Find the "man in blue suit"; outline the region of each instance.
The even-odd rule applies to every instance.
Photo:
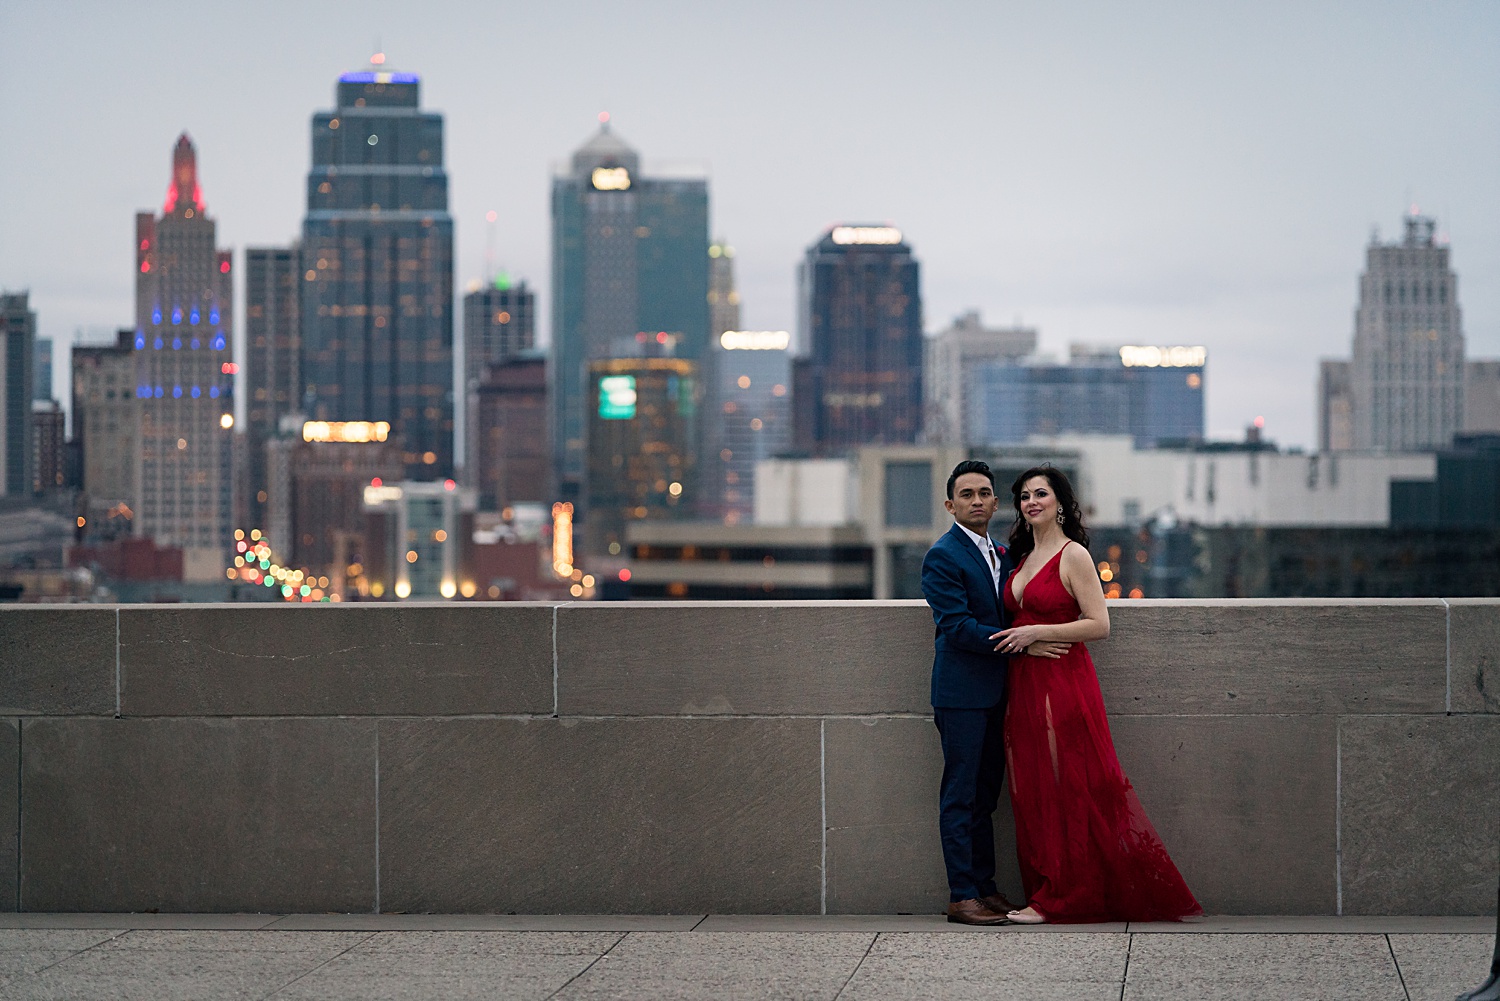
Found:
[[[948,921],[976,925],[1006,925],[1006,912],[1015,908],[997,889],[992,816],[1003,787],[1005,758],[1003,736],[1007,662],[990,637],[1005,628],[1006,618],[1000,590],[1013,568],[1006,548],[991,541],[987,528],[999,505],[992,472],[986,463],[969,459],[956,465],[947,482],[945,507],[956,522],[928,551],[922,566],[922,588],[936,625],[931,699],[944,757],[940,796],[940,833],[950,889]],[[1068,644],[1036,643],[1026,650],[1031,655],[1055,658]]]

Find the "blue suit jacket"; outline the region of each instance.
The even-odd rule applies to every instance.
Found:
[[[1000,704],[1005,694],[1007,658],[993,651],[996,643],[987,638],[1007,625],[1005,610],[995,591],[989,565],[972,541],[956,523],[929,550],[923,562],[921,579],[923,594],[931,608],[935,623],[935,650],[931,686],[931,705],[940,708],[989,708]],[[1000,563],[1000,582],[1003,587],[1013,567],[1006,548],[995,543]]]

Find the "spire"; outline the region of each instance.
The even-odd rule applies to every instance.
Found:
[[[182,132],[174,148],[171,180],[164,206],[164,214],[171,215],[176,212],[186,193],[190,193],[190,203],[182,206],[184,210],[190,207],[200,213],[205,209],[197,175],[196,152],[188,133]]]

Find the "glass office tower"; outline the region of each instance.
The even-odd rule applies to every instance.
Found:
[[[919,266],[898,229],[882,225],[834,226],[809,248],[800,270],[801,323],[793,373],[793,411],[796,448],[815,455],[837,455],[861,445],[914,443],[921,428],[923,345]]]
[[[1000,446],[1025,443],[1030,437],[1072,433],[1093,434],[1130,434],[1140,449],[1203,441],[1205,429],[1204,389],[1206,350],[1201,346],[1131,346],[1096,351],[1075,345],[1069,365],[1030,359],[998,359],[974,364],[966,374],[969,411],[964,422],[965,445]]]
[[[245,258],[245,313],[246,369],[242,383],[247,397],[248,479],[245,501],[246,528],[266,528],[270,487],[266,444],[277,435],[282,418],[297,412],[300,402],[300,290],[304,283],[299,247],[247,248]],[[290,539],[275,538],[275,545],[289,545]]]
[[[312,118],[312,167],[308,177],[308,208],[302,239],[302,410],[313,420],[387,421],[401,444],[408,477],[419,481],[452,476],[454,421],[453,333],[453,233],[443,161],[443,121],[441,115],[420,110],[418,76],[377,70],[343,74],[337,85],[335,110],[318,112]]]
[[[32,428],[32,392],[35,380],[33,355],[36,336],[36,313],[29,307],[29,292],[0,293],[0,496],[28,496],[31,492],[33,477],[31,446]]]
[[[704,357],[709,338],[708,188],[705,178],[643,177],[638,154],[604,125],[590,141],[576,151],[566,172],[554,178],[552,192],[553,246],[553,368],[550,372],[554,469],[561,498],[580,501],[585,464],[589,401],[588,362],[600,359],[630,357],[646,342],[695,365]]]

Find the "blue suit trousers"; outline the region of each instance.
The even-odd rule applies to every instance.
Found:
[[[1004,702],[992,708],[934,708],[934,719],[939,733],[945,761],[940,790],[940,834],[952,902],[996,894],[993,815],[1003,788],[1005,761],[1003,737]]]

